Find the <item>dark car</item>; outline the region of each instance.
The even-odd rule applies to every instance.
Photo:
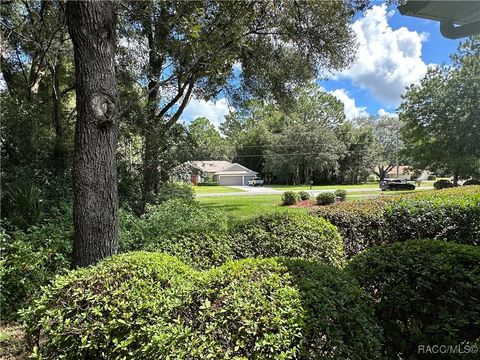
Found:
[[[385,179],[380,182],[379,186],[382,191],[389,190],[415,190],[415,185],[409,183],[405,180],[401,179]]]

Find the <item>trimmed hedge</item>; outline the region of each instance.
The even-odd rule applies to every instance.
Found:
[[[39,344],[34,354],[44,359],[71,358],[88,358],[103,359],[122,358],[157,359],[171,358],[186,359],[222,358],[267,359],[378,359],[381,340],[381,330],[373,319],[373,310],[368,296],[351,277],[336,268],[303,260],[275,259],[249,259],[230,263],[203,273],[195,272],[172,257],[163,254],[138,252],[117,256],[101,262],[97,266],[74,271],[56,281],[24,316],[29,334]]]
[[[144,250],[162,252],[174,256],[180,260],[196,269],[202,270],[221,265],[226,262],[234,258],[232,249],[231,240],[227,234],[220,232],[206,232],[202,233],[196,232],[192,232],[188,234],[179,234],[169,238],[160,239],[156,243],[146,246]]]
[[[480,185],[480,180],[472,179],[468,180],[463,183],[463,186],[478,185]]]
[[[282,194],[282,205],[287,206],[296,204],[299,200],[299,198],[300,198],[298,193],[291,191],[287,191]]]
[[[326,220],[306,214],[292,213],[276,213],[247,220],[236,225],[230,231],[233,251],[235,258],[258,257],[274,257],[281,256],[320,260],[335,265],[343,264],[343,256],[342,241],[335,227]]]
[[[315,210],[315,214],[326,219],[336,226],[342,235],[345,253],[348,258],[367,248],[378,244],[426,238],[439,239],[474,245],[480,245],[480,186],[469,186],[467,187],[430,191],[424,191],[405,195],[368,200],[338,203]]]
[[[334,204],[336,200],[336,195],[332,192],[325,192],[317,195],[316,199],[318,205],[327,205]]]
[[[336,189],[334,193],[336,197],[337,198],[341,201],[345,201],[347,197],[347,191],[342,189]]]
[[[155,340],[152,335],[159,337],[164,332],[164,338],[172,338],[175,330],[183,332],[182,325],[173,321],[177,316],[176,309],[191,298],[194,272],[175,258],[164,254],[139,252],[119,255],[100,262],[97,266],[73,271],[66,276],[58,277],[54,284],[45,290],[41,298],[29,309],[23,313],[30,342],[41,345],[33,353],[43,359],[57,359],[62,357],[74,359],[84,358],[99,359],[130,358],[141,358],[153,348]]]
[[[195,185],[198,186],[219,186],[218,182],[210,181],[206,181],[208,182],[199,182]]]
[[[367,248],[381,243],[387,240],[387,231],[385,218],[383,215],[385,211],[385,202],[378,200],[362,200],[353,202],[342,202],[315,210],[315,214],[327,220],[336,226],[342,237],[345,256],[350,257],[357,253],[362,251]]]
[[[464,342],[477,340],[480,336],[480,247],[445,242],[437,240],[415,240],[372,248],[354,257],[346,268],[372,296],[376,317],[383,327],[385,339],[384,356],[390,359],[418,358],[418,345],[458,345]],[[443,357],[437,354],[437,358],[458,358],[458,354]]]
[[[453,183],[452,182],[448,180],[442,179],[442,180],[435,181],[433,185],[434,189],[438,190],[442,189],[449,188],[453,187]]]

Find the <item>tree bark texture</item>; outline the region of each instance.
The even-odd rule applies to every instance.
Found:
[[[82,267],[94,264],[102,258],[115,254],[118,248],[118,200],[116,162],[116,152],[119,116],[117,86],[115,70],[116,16],[112,1],[90,1],[69,1],[66,8],[68,28],[74,49],[77,117],[75,132],[75,148],[73,178],[74,182],[74,218],[75,234],[73,256],[73,267]]]

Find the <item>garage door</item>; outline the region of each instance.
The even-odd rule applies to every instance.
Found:
[[[243,185],[242,182],[242,176],[220,176],[219,183],[221,185],[227,186],[238,185],[240,186]]]

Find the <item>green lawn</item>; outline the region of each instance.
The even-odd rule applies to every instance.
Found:
[[[344,189],[367,188],[378,188],[378,183],[367,183],[369,184],[351,185],[316,185],[312,186],[311,190],[329,190]],[[293,191],[310,190],[310,185],[267,185],[265,186],[276,190],[285,191]]]
[[[309,208],[296,208],[281,206],[281,194],[272,194],[268,195],[234,196],[229,196],[201,197],[197,198],[201,206],[212,209],[218,210],[225,213],[231,222],[237,221],[264,214],[276,212],[307,212]],[[390,191],[386,192],[374,191],[353,191],[348,193],[348,195],[360,195],[358,196],[348,196],[347,201],[355,201],[367,198],[372,198],[372,195],[381,196],[391,196],[400,194],[414,192],[412,191]]]
[[[202,197],[197,199],[203,207],[219,210],[226,213],[230,221],[235,221],[244,219],[259,215],[276,212],[290,212],[295,211],[306,212],[308,209],[298,208],[293,208],[281,206],[281,195],[273,194],[275,195],[232,196]]]
[[[196,194],[214,193],[218,193],[243,192],[243,190],[238,189],[229,187],[219,186],[193,186],[193,188]]]

